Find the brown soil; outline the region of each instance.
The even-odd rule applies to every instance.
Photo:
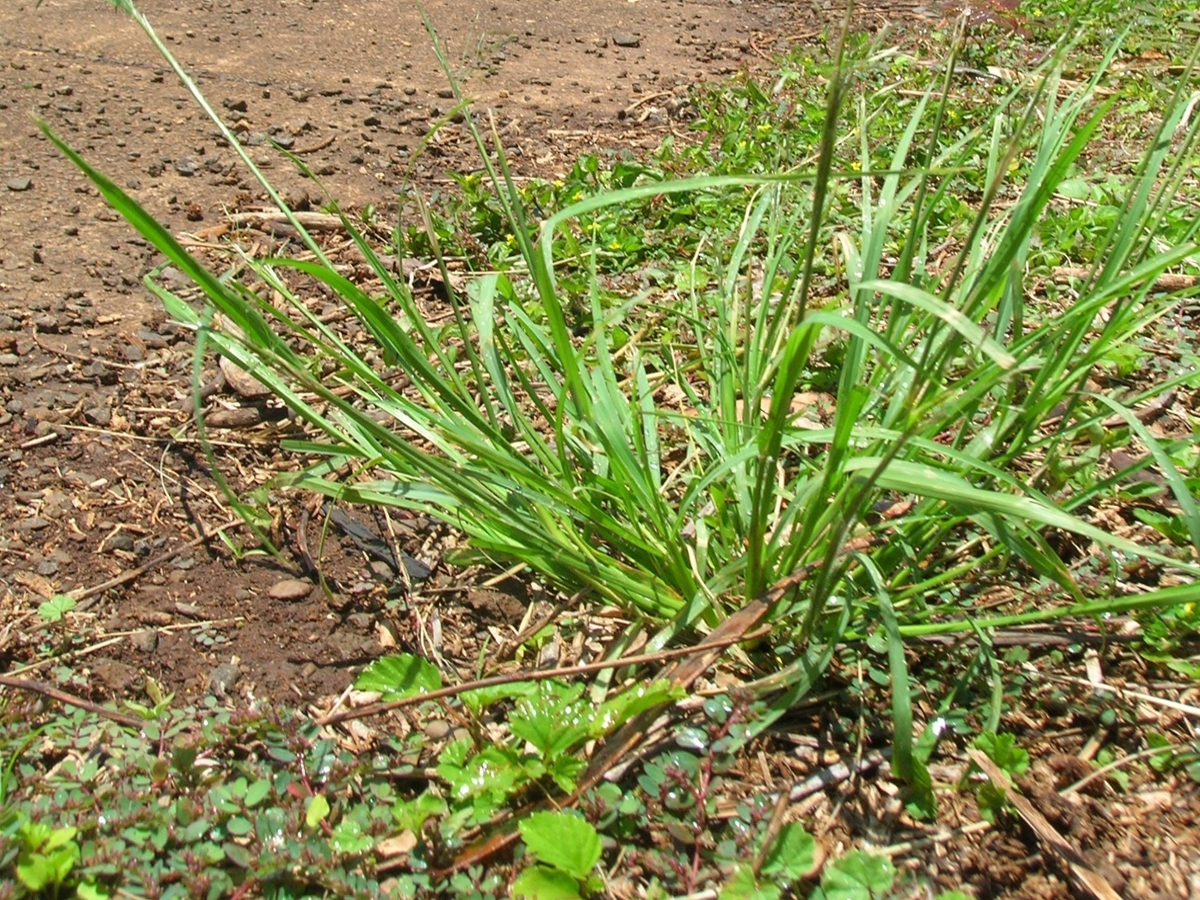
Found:
[[[0,74],[0,224],[0,398],[4,567],[25,580],[13,586],[25,610],[43,594],[97,585],[232,518],[187,423],[191,341],[171,326],[139,280],[159,259],[40,132],[34,117],[42,119],[175,233],[201,233],[260,192],[133,20],[100,2],[50,2],[8,5],[0,14],[7,67]],[[176,6],[147,4],[142,11],[287,197],[323,202],[322,189],[349,209],[371,205],[388,217],[414,181],[428,191],[445,190],[447,172],[475,167],[459,126],[443,127],[423,150],[422,141],[455,104],[414,4],[258,1]],[[499,3],[434,2],[427,7],[455,72],[479,108],[492,109],[516,170],[550,177],[588,148],[649,150],[677,123],[671,117],[691,85],[742,69],[800,26],[791,7],[706,3]],[[207,691],[213,666],[238,658],[238,692],[306,700],[343,690],[356,667],[380,652],[371,606],[355,584],[378,584],[395,576],[338,531],[359,566],[341,565],[351,598],[333,610],[320,589],[298,601],[275,601],[266,590],[290,573],[263,556],[237,563],[218,540],[189,550],[105,596],[89,610],[110,630],[158,629],[153,650],[114,647],[102,681],[119,694],[142,672],[186,696]],[[264,480],[278,460],[268,438],[235,430],[223,435],[237,467],[225,473],[243,487]],[[320,188],[270,148],[265,138],[285,142],[319,176]],[[288,509],[275,534],[293,546],[299,513]]]
[[[298,497],[262,497],[263,528],[283,551],[279,560],[243,549],[256,546],[214,481],[186,411],[192,355],[189,337],[171,326],[139,280],[158,259],[39,132],[33,115],[44,120],[176,233],[203,231],[259,193],[131,19],[94,0],[9,3],[0,10],[0,553],[0,669],[48,679],[66,665],[65,687],[98,700],[145,697],[148,678],[185,701],[262,699],[309,709],[344,691],[363,664],[394,646],[443,655],[470,670],[481,648],[503,642],[531,608],[540,615],[549,605],[529,586],[446,570],[441,556],[451,537],[419,520],[384,520],[353,510],[348,518]],[[321,187],[347,207],[373,206],[387,219],[411,184],[442,190],[448,170],[473,168],[461,129],[451,123],[424,148],[421,142],[454,105],[415,7],[383,1],[204,0],[197,4],[146,3],[144,13],[287,196],[322,202]],[[757,65],[779,47],[818,35],[825,24],[808,5],[784,3],[516,0],[477,3],[431,0],[426,6],[469,97],[492,111],[518,172],[553,177],[585,150],[654,148],[673,129],[689,86]],[[1125,796],[1083,794],[1058,802],[1049,765],[1080,750],[1096,723],[1080,716],[1038,726],[1078,740],[1027,738],[1042,768],[1027,793],[1093,866],[1130,897],[1200,897],[1195,790],[1188,781],[1151,783]],[[944,885],[969,887],[978,897],[1070,897],[1065,871],[1015,819],[996,832],[940,839],[898,856]],[[901,816],[888,778],[833,789],[810,813],[823,819],[831,848],[841,839],[893,842],[929,834]],[[243,494],[286,465],[269,428],[215,430],[223,472]],[[122,583],[93,593],[59,626],[46,628],[36,608],[58,592],[101,586],[111,578]],[[798,779],[824,764],[774,741],[770,765],[775,778]],[[321,178],[320,189],[267,147],[266,137],[288,143]],[[972,803],[962,798],[948,816],[966,825],[979,820]]]

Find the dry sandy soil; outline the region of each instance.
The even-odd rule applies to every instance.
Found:
[[[222,221],[226,210],[256,203],[260,193],[134,21],[98,0],[51,0],[5,6],[0,15],[4,67],[0,72],[0,435],[4,517],[0,555],[10,583],[23,597],[95,585],[228,520],[181,412],[188,388],[189,342],[171,328],[140,279],[159,260],[40,133],[35,117],[42,119],[176,233],[196,233]],[[424,149],[421,142],[455,104],[414,3],[226,0],[183,6],[151,2],[142,11],[287,197],[325,201],[320,189],[265,143],[270,137],[301,155],[330,195],[349,208],[373,206],[387,217],[414,182],[427,192],[447,189],[446,171],[474,168],[459,127],[444,127]],[[673,125],[671,111],[693,83],[737,72],[777,42],[815,27],[785,6],[698,2],[433,2],[426,7],[468,96],[493,112],[517,170],[550,177],[584,149],[652,149]],[[211,548],[197,548],[111,593],[91,608],[114,627],[181,625],[181,605],[200,620],[236,620],[239,627],[217,648],[193,641],[193,628],[161,632],[153,654],[106,668],[118,693],[144,669],[184,695],[207,691],[212,667],[237,656],[242,690],[307,698],[343,689],[356,665],[378,652],[373,621],[333,616],[320,592],[300,601],[263,603],[263,590],[285,575],[255,561],[236,569]],[[225,437],[243,451],[244,475],[253,481],[255,462],[269,467],[272,450],[234,432]]]
[[[45,677],[63,662],[74,668],[65,686],[98,700],[142,697],[147,677],[191,703],[213,693],[235,702],[254,696],[305,707],[341,693],[360,666],[393,646],[423,648],[437,630],[445,657],[470,664],[480,643],[521,619],[531,599],[521,584],[465,579],[440,564],[440,535],[419,520],[380,522],[357,510],[329,523],[321,508],[274,496],[264,504],[284,560],[240,555],[211,534],[234,517],[212,480],[186,410],[191,342],[169,324],[139,280],[159,260],[41,134],[33,117],[42,118],[177,234],[219,226],[227,210],[257,204],[259,193],[133,21],[97,0],[4,3],[0,15],[0,597],[0,670]],[[445,190],[447,170],[473,167],[460,131],[451,124],[418,154],[424,138],[454,104],[415,6],[380,0],[207,0],[182,6],[151,0],[142,10],[287,196],[322,203],[321,191],[269,148],[268,137],[292,147],[345,206],[395,214],[398,192]],[[817,35],[825,23],[815,4],[681,0],[430,0],[426,7],[468,96],[492,111],[518,171],[552,177],[584,150],[652,149],[670,131],[689,86],[760,64],[778,47]],[[1195,794],[1187,783],[1114,802],[1102,792],[1058,802],[1050,763],[1075,751],[1096,727],[1083,705],[1028,728],[1022,742],[1034,747],[1040,728],[1078,736],[1041,745],[1039,804],[1085,853],[1087,861],[1130,897],[1200,897],[1195,848]],[[931,842],[911,858],[947,885],[968,884],[978,896],[1070,897],[1068,875],[1043,855],[1037,838],[1018,829]],[[282,464],[268,429],[215,431],[226,474],[244,490]],[[887,794],[858,780],[836,807],[835,833],[857,838],[878,832]],[[35,609],[58,591],[93,588],[63,630],[46,632]],[[804,767],[771,759],[777,777],[802,777]],[[894,7],[864,13],[869,22],[913,15]],[[238,527],[227,527],[234,550],[252,543]],[[39,663],[57,643],[57,661]]]

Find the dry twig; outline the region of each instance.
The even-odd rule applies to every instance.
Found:
[[[0,675],[0,684],[11,688],[38,693],[64,704],[80,708],[129,727],[141,729],[145,722],[138,717],[101,706],[40,681],[16,678],[9,675]]]
[[[1044,845],[1067,865],[1072,882],[1089,896],[1103,900],[1120,900],[1120,897],[1102,877],[1088,867],[1079,853],[1014,786],[1006,774],[982,751],[972,749],[967,751],[970,758],[988,777],[995,787],[1003,791],[1021,818]]]

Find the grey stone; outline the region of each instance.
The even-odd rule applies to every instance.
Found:
[[[157,630],[148,629],[139,631],[129,637],[133,645],[139,652],[146,653],[152,653],[157,649],[159,638]]]
[[[208,685],[210,691],[216,695],[224,697],[235,685],[240,676],[240,669],[231,663],[223,663],[214,668],[210,675]]]
[[[23,192],[29,190],[33,184],[29,177],[15,177],[7,180],[6,185],[7,189],[14,192]]]
[[[635,48],[640,47],[640,37],[634,34],[623,32],[614,32],[611,36],[612,42],[616,47]]]
[[[121,531],[113,535],[105,541],[101,548],[103,552],[123,551],[128,552],[132,552],[134,547],[134,540],[132,536],[126,532]]]

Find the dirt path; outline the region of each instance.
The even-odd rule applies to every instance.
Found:
[[[149,311],[147,299],[137,282],[149,258],[82,179],[42,138],[31,116],[41,117],[176,232],[215,220],[241,190],[257,193],[199,111],[134,22],[99,0],[48,0],[7,5],[0,13],[0,42],[7,65],[0,73],[0,276],[4,305],[55,304],[78,290],[99,309],[128,317],[127,328]],[[311,187],[263,144],[267,136],[299,150],[332,195],[347,205],[386,208],[408,181],[412,156],[430,129],[454,104],[415,5],[374,0],[364,2],[229,0],[182,6],[151,1],[141,8],[213,103],[249,142],[285,191]],[[613,0],[573,4],[557,0],[433,1],[427,8],[469,97],[495,112],[518,165],[545,170],[561,158],[556,149],[597,136],[609,145],[657,143],[668,116],[657,112],[639,124],[640,114],[700,80],[733,72],[755,57],[754,33],[785,31],[794,14],[785,7],[734,5],[728,2],[640,2]],[[420,179],[439,177],[449,156],[454,130],[442,134],[411,172]],[[621,111],[639,100],[638,117],[618,118]]]
[[[211,692],[222,666],[236,666],[238,694],[309,699],[340,692],[358,667],[393,639],[420,640],[409,620],[396,615],[386,635],[377,620],[396,575],[344,533],[320,548],[322,567],[342,579],[334,600],[317,589],[281,600],[269,590],[297,574],[260,557],[237,564],[217,546],[184,546],[231,517],[182,413],[190,368],[189,341],[171,327],[140,279],[158,259],[41,134],[33,117],[43,119],[178,235],[216,225],[230,206],[255,204],[262,196],[135,23],[98,0],[44,0],[0,8],[0,373],[0,566],[16,623],[40,624],[30,611],[55,592],[98,585],[177,549],[180,554],[90,602],[77,678],[90,692],[117,696],[139,690],[146,676],[187,697]],[[435,129],[455,105],[415,4],[385,2],[222,0],[191,6],[149,1],[141,9],[286,196],[323,202],[321,191],[268,146],[268,137],[300,153],[330,194],[348,207],[374,206],[387,218],[412,182],[436,191],[450,169],[469,170],[475,163],[459,124]],[[575,5],[558,0],[433,1],[426,7],[468,96],[493,113],[517,170],[552,177],[588,148],[652,149],[678,123],[673,115],[692,83],[737,72],[804,27],[788,5],[608,0]],[[469,592],[457,613],[465,639],[524,610],[511,596]],[[255,446],[233,433],[225,450],[241,488],[264,482],[279,461],[270,442]],[[0,653],[10,667],[26,662],[34,632],[12,627],[0,637]],[[293,553],[301,512],[273,505],[277,536]],[[412,528],[401,543],[419,555],[424,535]]]

